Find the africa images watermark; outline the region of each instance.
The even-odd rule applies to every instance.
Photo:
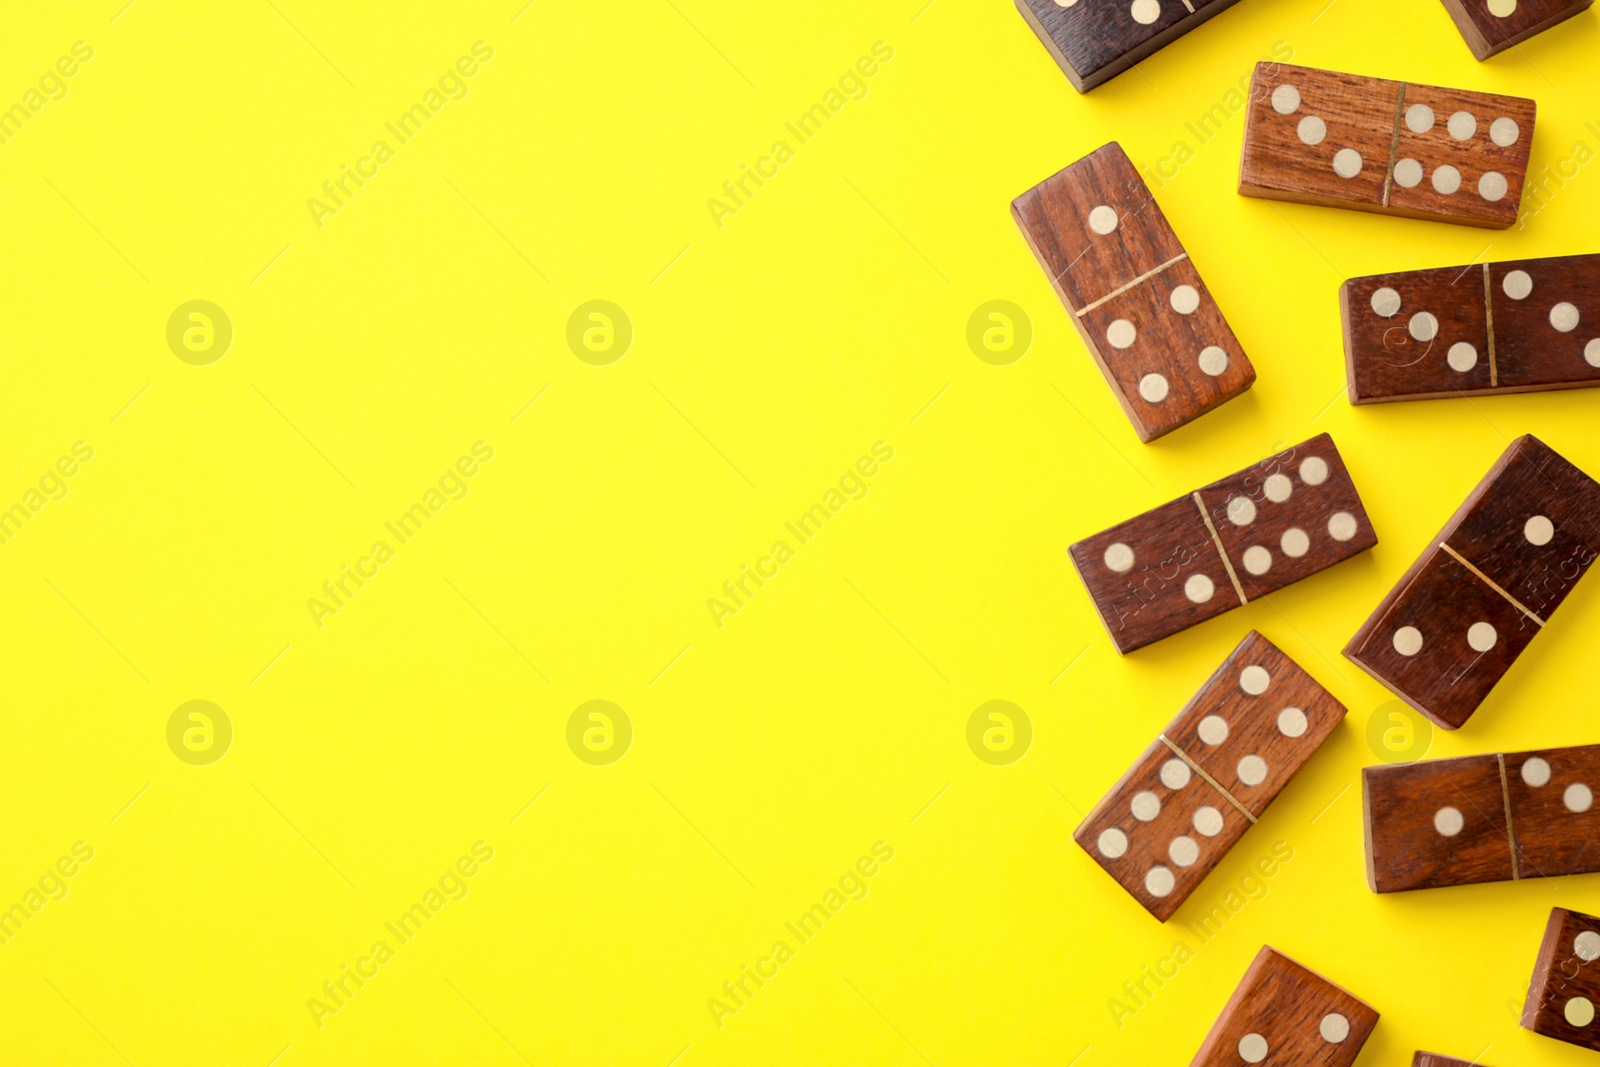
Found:
[[[1195,939],[1192,946],[1187,939],[1179,939],[1169,953],[1148,964],[1142,965],[1138,976],[1123,983],[1121,993],[1126,999],[1108,998],[1107,1007],[1116,1029],[1124,1028],[1126,1019],[1148,1006],[1165,985],[1177,977],[1182,966],[1196,957],[1197,949],[1213,941],[1228,923],[1253,902],[1263,901],[1270,892],[1269,880],[1295,857],[1294,848],[1285,841],[1279,841],[1253,865],[1254,869],[1240,877],[1235,888],[1231,889],[1196,921],[1187,920],[1182,924]]]
[[[864,899],[869,893],[869,881],[895,857],[894,848],[880,839],[871,846],[871,855],[863,855],[831,886],[824,891],[819,902],[815,902],[796,919],[783,924],[796,943],[780,938],[774,942],[769,952],[748,965],[742,965],[738,974],[732,979],[723,983],[721,997],[708,997],[706,1006],[718,1030],[725,1026],[725,1019],[743,1009],[768,982],[776,978],[781,967],[796,957],[796,946],[803,947],[820,934],[825,925],[840,914],[849,903]]]
[[[406,145],[451,102],[463,100],[469,93],[468,81],[478,73],[481,66],[490,62],[496,55],[492,46],[480,39],[471,46],[470,55],[463,55],[438,78],[436,87],[430,86],[421,97],[393,121],[384,123],[385,129],[395,138],[396,146],[381,138],[371,145],[368,154],[358,157],[353,164],[341,164],[339,176],[323,182],[321,198],[311,197],[306,202],[314,224],[318,230],[324,228],[326,217],[338,214],[367,183],[378,175],[382,166],[396,157],[397,147]]]
[[[72,45],[69,54],[64,54],[38,78],[37,85],[26,90],[17,102],[0,112],[0,144],[7,144],[22,131],[24,125],[51,103],[65,98],[70,90],[66,81],[79,72],[81,66],[94,58],[94,48],[81,39]]]
[[[35,886],[30,886],[16,903],[4,910],[0,910],[0,946],[8,945],[49,903],[64,900],[69,891],[68,881],[96,856],[93,847],[82,839],[71,846],[70,854],[64,854],[40,876]]]
[[[471,455],[463,455],[414,503],[394,520],[383,524],[399,546],[407,545],[449,502],[463,500],[470,491],[468,483],[495,455],[493,446],[481,440],[471,445]],[[356,559],[353,564],[342,564],[338,576],[322,583],[322,597],[307,598],[306,605],[316,629],[323,629],[325,617],[336,614],[349,603],[366,584],[378,576],[383,565],[396,557],[398,551],[387,540],[379,539],[372,544],[368,553]]]
[[[837,480],[837,488],[830,487],[821,498],[795,520],[784,524],[799,546],[807,544],[850,503],[865,498],[869,491],[869,482],[895,455],[893,447],[881,440],[871,446],[871,456],[864,455]],[[713,624],[721,630],[726,616],[735,615],[752,600],[760,589],[777,576],[782,565],[796,557],[796,547],[782,538],[771,546],[768,554],[757,558],[753,565],[742,565],[739,576],[723,583],[722,592],[726,600],[713,596],[706,602]]]
[[[63,455],[39,477],[35,487],[28,488],[21,496],[18,502],[0,511],[0,545],[8,545],[31,519],[50,503],[64,499],[70,490],[68,480],[76,475],[82,466],[94,458],[95,452],[92,446],[81,439],[71,446],[70,455]]]
[[[794,139],[794,145],[782,138],[775,141],[767,154],[758,157],[753,164],[742,164],[738,175],[724,182],[719,195],[708,198],[706,205],[716,228],[723,229],[727,218],[735,215],[753,199],[758,191],[779,175],[781,167],[796,158],[796,148],[806,145],[822,131],[826,124],[839,115],[850,102],[863,100],[869,93],[868,80],[895,57],[895,51],[887,42],[879,40],[838,78],[837,88],[829,88],[819,100],[793,120],[784,123],[784,128]]]
[[[449,903],[464,900],[470,891],[469,881],[496,855],[493,846],[480,839],[471,846],[471,855],[463,855],[426,890],[421,898],[395,920],[383,924],[393,943],[382,937],[376,940],[367,954],[357,958],[354,963],[341,965],[339,975],[323,983],[320,995],[307,998],[306,1005],[317,1028],[323,1029],[327,1018],[348,1007],[359,991],[379,975],[381,967],[394,959],[398,949],[413,940]]]

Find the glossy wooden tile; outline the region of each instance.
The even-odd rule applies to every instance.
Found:
[[[1591,0],[1443,0],[1444,5],[1476,58],[1481,61],[1512,47],[1585,11],[1593,4]]]
[[[1274,1067],[1351,1067],[1379,1020],[1378,1011],[1325,978],[1266,945],[1260,951],[1191,1063],[1191,1067],[1237,1067],[1241,1064],[1270,1064]]]
[[[1078,92],[1083,93],[1130,69],[1135,64],[1233,5],[1238,0],[1016,0],[1018,9]]]
[[[1600,1052],[1600,949],[1600,918],[1560,907],[1552,909],[1536,961],[1520,1025],[1540,1035]]]

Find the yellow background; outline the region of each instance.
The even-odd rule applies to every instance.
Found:
[[[1347,986],[1384,1013],[1362,1064],[1406,1064],[1417,1047],[1509,1065],[1581,1064],[1588,1054],[1521,1031],[1514,1021],[1550,905],[1600,911],[1600,881],[1582,878],[1375,898],[1363,883],[1358,779],[1368,718],[1388,697],[1338,651],[1513,436],[1534,431],[1581,466],[1600,473],[1594,392],[1352,408],[1345,403],[1335,288],[1344,276],[1597,249],[1600,168],[1581,168],[1524,229],[1499,233],[1243,199],[1234,194],[1242,117],[1204,146],[1187,129],[1281,41],[1298,63],[1538,98],[1533,172],[1600,143],[1594,14],[1479,65],[1436,0],[1249,0],[1088,97],[1078,96],[1005,0],[769,5],[686,0],[321,4],[300,0],[98,0],[12,8],[0,39],[0,101],[18,100],[78,40],[95,54],[0,152],[6,223],[0,347],[0,502],[9,507],[80,439],[96,453],[0,552],[5,719],[0,755],[0,905],[19,900],[79,840],[95,854],[0,952],[0,1061],[23,1064],[1048,1064],[1186,1063],[1259,946],[1270,943]],[[1153,446],[1140,445],[1007,215],[1010,198],[1113,137],[1145,168],[1187,140],[1195,157],[1155,192],[1260,371],[1252,392]],[[1168,927],[1153,921],[1069,841],[1078,820],[1251,626],[1295,656],[1351,707],[1348,722]],[[1068,562],[1066,544],[1325,429],[1336,436],[1382,540],[1375,552],[1126,659],[1114,654]],[[1433,756],[1599,741],[1592,662],[1600,631],[1600,580],[1589,580],[1465,729],[1433,738]],[[706,605],[879,440],[895,449],[869,486],[720,628]],[[321,629],[305,606],[480,439],[495,457]],[[895,851],[854,900],[719,1029],[706,1005],[879,840]],[[320,1029],[306,1005],[480,839],[495,858]],[[306,205],[480,39],[494,57],[320,229]],[[1295,858],[1120,1029],[1107,1007],[1281,840]],[[180,363],[164,340],[168,315],[191,298],[215,301],[233,321],[232,349],[209,367]],[[568,716],[594,698],[616,702],[633,723],[632,749],[609,767],[582,763],[565,742]],[[236,735],[219,763],[190,767],[166,747],[167,717],[192,698],[225,708]],[[994,298],[1025,307],[1035,335],[1025,358],[993,367],[966,346],[968,315]],[[993,698],[1023,707],[1035,734],[1022,760],[992,767],[967,748],[968,716]],[[596,298],[624,307],[635,335],[623,359],[594,367],[567,348],[568,316]],[[880,40],[894,55],[808,144],[784,130]],[[781,138],[794,157],[720,228],[706,203]]]

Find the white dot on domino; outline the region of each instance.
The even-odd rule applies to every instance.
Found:
[[[1104,555],[1104,562],[1109,569],[1117,573],[1125,573],[1131,570],[1135,561],[1135,555],[1131,547],[1124,543],[1118,542],[1108,547]]]
[[[1109,235],[1117,229],[1119,218],[1117,212],[1112,208],[1106,205],[1099,205],[1092,209],[1088,216],[1088,223],[1092,231],[1102,236]]]
[[[1101,832],[1098,838],[1097,845],[1099,851],[1102,856],[1109,859],[1117,859],[1126,854],[1128,847],[1128,838],[1124,832],[1116,828],[1110,828]]]
[[[1350,1035],[1350,1025],[1348,1019],[1342,1014],[1335,1012],[1324,1015],[1319,1025],[1319,1032],[1325,1041],[1336,1044],[1341,1043]]]
[[[1565,1019],[1572,1025],[1578,1027],[1586,1027],[1593,1022],[1595,1015],[1595,1007],[1589,999],[1579,996],[1566,1001],[1563,1011]]]
[[[1251,546],[1243,553],[1242,562],[1247,572],[1254,576],[1260,576],[1266,574],[1272,566],[1272,557],[1269,550],[1261,546]]]
[[[1431,181],[1434,190],[1443,195],[1452,195],[1458,191],[1461,185],[1462,179],[1460,171],[1453,166],[1446,164],[1435,169]]]
[[[1584,349],[1584,356],[1585,360],[1591,367],[1600,368],[1600,338],[1589,340]]]
[[[1523,763],[1520,773],[1523,780],[1527,785],[1539,789],[1550,782],[1552,775],[1550,764],[1541,757],[1532,757]]]
[[[1447,122],[1447,129],[1454,140],[1465,141],[1474,136],[1477,130],[1477,121],[1471,113],[1464,111],[1459,111],[1452,114]]]
[[[1251,754],[1242,758],[1237,765],[1237,771],[1238,777],[1242,784],[1253,787],[1261,784],[1266,779],[1268,772],[1268,765],[1259,755]]]
[[[1299,475],[1304,483],[1312,486],[1321,485],[1328,477],[1329,469],[1325,460],[1316,456],[1312,456],[1303,460],[1299,468]]]
[[[1147,890],[1153,897],[1166,897],[1172,892],[1175,886],[1175,877],[1169,869],[1163,866],[1155,866],[1146,874],[1145,885]]]
[[[1215,837],[1224,827],[1224,819],[1222,814],[1217,808],[1207,805],[1198,809],[1193,818],[1193,824],[1196,830],[1201,834],[1208,837]]]
[[[1227,502],[1227,514],[1230,521],[1237,526],[1247,526],[1256,518],[1257,510],[1254,502],[1247,497],[1241,496],[1234,496]]]
[[[1345,148],[1340,150],[1334,155],[1332,163],[1335,173],[1342,178],[1350,179],[1359,174],[1364,164],[1362,156],[1355,149]]]
[[[1424,175],[1424,168],[1418,160],[1409,157],[1399,160],[1395,165],[1393,175],[1396,183],[1404,188],[1414,188],[1420,184]]]
[[[1149,403],[1154,404],[1160,403],[1166,399],[1169,394],[1170,388],[1168,380],[1162,375],[1157,373],[1150,373],[1141,378],[1139,385],[1139,392],[1142,398]]]
[[[1572,303],[1561,302],[1555,305],[1550,312],[1550,322],[1555,329],[1563,333],[1570,332],[1576,328],[1580,318],[1578,310]]]
[[[1308,115],[1301,120],[1297,127],[1297,135],[1300,141],[1309,146],[1320,144],[1326,137],[1327,130],[1325,122],[1319,117],[1312,115]]]
[[[1302,557],[1308,552],[1310,543],[1309,537],[1304,530],[1297,527],[1292,527],[1282,535],[1280,546],[1285,556],[1292,559],[1297,559]]]
[[[1238,1046],[1239,1055],[1246,1063],[1258,1064],[1264,1061],[1269,1051],[1268,1043],[1262,1035],[1255,1033],[1248,1033],[1240,1040]]]
[[[1492,121],[1490,129],[1490,137],[1494,144],[1501,147],[1508,147],[1516,143],[1520,135],[1520,131],[1517,123],[1508,117],[1502,117]]]
[[[1290,706],[1283,709],[1279,714],[1277,722],[1278,731],[1284,736],[1291,738],[1299,738],[1305,734],[1309,724],[1306,714],[1302,709]]]
[[[1210,715],[1203,718],[1198,727],[1198,734],[1201,740],[1209,746],[1216,746],[1224,743],[1229,735],[1229,728],[1226,721],[1222,717],[1215,715]]]
[[[1187,315],[1192,313],[1198,309],[1200,301],[1199,291],[1193,286],[1184,284],[1174,288],[1170,296],[1170,303],[1173,309],[1180,314]]]
[[[1393,645],[1396,651],[1404,656],[1411,657],[1416,655],[1421,649],[1423,645],[1423,634],[1414,626],[1405,626],[1396,630],[1393,639]]]
[[[1419,312],[1411,317],[1408,324],[1408,331],[1413,338],[1420,342],[1431,342],[1438,334],[1438,319],[1429,312]]]
[[[1375,313],[1384,318],[1389,318],[1398,313],[1402,305],[1402,299],[1400,295],[1395,289],[1388,287],[1381,287],[1372,294],[1371,305]]]
[[[1405,119],[1407,127],[1414,133],[1426,133],[1432,128],[1435,122],[1435,115],[1431,108],[1423,104],[1415,104],[1406,110]]]
[[[1126,319],[1116,319],[1108,327],[1106,333],[1107,341],[1114,347],[1118,349],[1126,349],[1132,346],[1138,334],[1133,323]]]
[[[1518,0],[1488,0],[1487,7],[1491,14],[1498,18],[1506,18],[1515,12],[1518,6]]]
[[[1168,852],[1169,857],[1176,866],[1183,867],[1192,866],[1197,860],[1199,856],[1199,846],[1191,837],[1180,835],[1171,842]]]
[[[1130,811],[1136,819],[1142,822],[1149,822],[1153,820],[1159,815],[1161,808],[1161,802],[1155,793],[1148,791],[1141,791],[1134,796],[1130,803]]]
[[[1299,92],[1293,85],[1280,85],[1274,89],[1271,95],[1271,102],[1274,110],[1281,114],[1288,115],[1298,110],[1302,99]]]
[[[1226,351],[1215,345],[1204,347],[1200,354],[1198,362],[1201,370],[1209,376],[1216,377],[1227,371],[1230,361]],[[1596,348],[1600,351],[1600,343],[1596,343]]]
[[[1487,652],[1493,648],[1497,642],[1497,632],[1495,627],[1487,622],[1479,621],[1470,626],[1467,632],[1467,637],[1469,645],[1472,649],[1480,653]]]
[[[1249,695],[1259,695],[1265,692],[1270,685],[1271,677],[1268,671],[1259,665],[1249,665],[1241,672],[1239,680],[1240,688]]]
[[[1447,363],[1454,370],[1460,373],[1465,373],[1472,370],[1477,364],[1479,357],[1475,346],[1466,342],[1457,342],[1450,347],[1447,354]]]
[[[1433,820],[1436,831],[1441,835],[1447,837],[1453,837],[1459,835],[1464,827],[1464,818],[1460,810],[1451,806],[1445,806],[1436,812]]]
[[[1282,503],[1288,500],[1292,494],[1293,486],[1291,481],[1285,474],[1275,473],[1267,478],[1264,484],[1264,493],[1267,499],[1274,503]]]
[[[1581,813],[1588,811],[1593,803],[1593,795],[1591,790],[1586,784],[1576,783],[1567,787],[1563,795],[1563,804],[1570,812]]]
[[[1174,758],[1164,763],[1160,771],[1160,778],[1163,784],[1168,788],[1175,791],[1181,789],[1190,782],[1192,775],[1190,767],[1180,759]]]
[[[1581,959],[1588,963],[1600,958],[1600,934],[1593,931],[1583,931],[1577,935],[1574,941],[1574,953]]]
[[[1483,199],[1490,202],[1498,202],[1506,196],[1509,190],[1509,185],[1505,176],[1498,172],[1490,171],[1482,175],[1478,183],[1478,192]]]
[[[1215,589],[1214,584],[1210,578],[1202,574],[1191,575],[1185,584],[1184,591],[1187,599],[1196,604],[1202,604],[1207,602],[1213,597]]]
[[[1131,14],[1135,21],[1142,25],[1150,25],[1157,21],[1161,15],[1160,3],[1156,0],[1133,0],[1131,7]]]
[[[1541,547],[1548,544],[1553,538],[1555,530],[1553,522],[1547,517],[1543,515],[1535,515],[1527,520],[1524,526],[1524,536],[1530,544]]]
[[[1328,532],[1336,541],[1345,542],[1351,540],[1357,532],[1358,528],[1357,520],[1352,514],[1340,511],[1330,517],[1328,524]]]
[[[1532,292],[1533,284],[1531,277],[1526,271],[1514,270],[1506,274],[1501,285],[1505,294],[1512,299],[1517,300],[1525,299]]]

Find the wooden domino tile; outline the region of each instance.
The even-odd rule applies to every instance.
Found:
[[[1540,948],[1520,1024],[1538,1034],[1600,1052],[1600,1023],[1597,1019],[1597,1007],[1600,1003],[1600,918],[1558,907],[1552,910]]]
[[[1536,108],[1533,100],[1380,79],[1267,62],[1255,67],[1247,115],[1239,188],[1242,195],[1504,229],[1516,221],[1530,152]]]
[[[1347,991],[1266,945],[1258,954],[1191,1063],[1191,1067],[1236,1067],[1240,1064],[1268,1064],[1272,1067],[1351,1067],[1378,1022],[1379,1012]]]
[[[1556,25],[1588,9],[1595,0],[1443,0],[1444,5],[1476,58],[1484,60]]]
[[[1238,0],[1016,0],[1018,9],[1078,92],[1085,93],[1122,72],[1231,6]]]
[[[1012,214],[1142,441],[1148,442],[1171,431],[1250,388],[1256,373],[1192,261],[1122,148],[1113,141],[1015,199]]]
[[[1368,882],[1376,893],[1600,872],[1600,812],[1594,808],[1594,790],[1600,787],[1600,745],[1507,753],[1368,767],[1362,771]]]
[[[1469,1061],[1426,1052],[1418,1051],[1414,1056],[1411,1067],[1487,1067],[1487,1065],[1477,1060]]]
[[[1288,656],[1259,634],[1252,631],[1074,832],[1076,842],[1159,921],[1169,919],[1324,742],[1346,713],[1345,707]]]
[[[1458,728],[1473,714],[1600,554],[1600,484],[1533,436],[1516,439],[1348,644],[1343,653],[1411,706],[1447,730]]]
[[[1340,290],[1350,400],[1353,404],[1600,386],[1600,256],[1592,254],[1383,274],[1351,279]]]
[[[1351,478],[1330,436],[1323,434],[1201,489],[1070,546],[1069,553],[1118,652],[1126,654],[1264,596],[1371,548],[1378,541]]]

